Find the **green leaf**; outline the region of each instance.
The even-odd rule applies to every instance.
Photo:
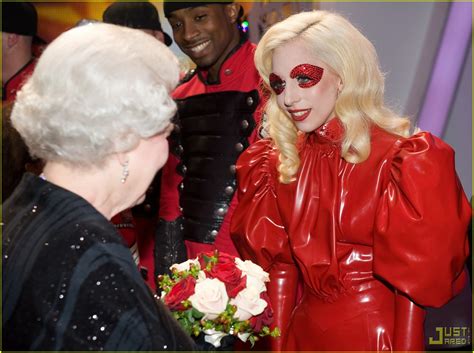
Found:
[[[277,337],[281,336],[281,332],[279,328],[277,327],[275,327],[273,331],[270,333],[271,337]]]
[[[187,320],[191,323],[193,323],[195,320],[193,316],[193,309],[190,309],[185,311],[185,316]]]
[[[180,318],[178,321],[179,323],[186,332],[190,335],[191,335],[192,331],[192,324],[185,318]]]
[[[254,335],[250,335],[248,339],[250,343],[252,348],[254,347],[256,340],[255,336]]]
[[[193,307],[191,311],[194,318],[199,320],[204,317],[204,314],[198,310]]]

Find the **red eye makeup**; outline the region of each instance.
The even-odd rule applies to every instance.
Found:
[[[323,68],[309,64],[300,64],[292,69],[290,73],[290,78],[296,78],[300,87],[305,88],[311,87],[319,83],[322,78],[324,70]]]
[[[271,89],[272,88],[276,95],[280,95],[284,90],[286,85],[286,82],[283,80],[277,75],[273,73],[272,72],[269,76],[269,81]]]

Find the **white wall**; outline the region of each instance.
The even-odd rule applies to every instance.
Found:
[[[469,52],[465,60],[464,66],[457,91],[443,138],[447,142],[456,150],[456,161],[457,171],[462,183],[467,196],[470,198],[472,195],[472,47],[470,47]]]

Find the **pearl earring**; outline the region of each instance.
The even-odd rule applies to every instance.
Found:
[[[129,162],[128,160],[122,164],[123,169],[122,172],[121,183],[125,183],[129,175],[129,171],[128,166],[129,166]]]

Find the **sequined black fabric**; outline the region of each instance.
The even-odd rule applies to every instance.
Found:
[[[27,173],[13,194],[4,204],[3,217],[3,309],[3,350],[121,350],[125,351],[148,350],[193,350],[193,344],[162,304],[156,302],[141,276],[134,263],[130,252],[113,226],[87,202],[78,196]]]

